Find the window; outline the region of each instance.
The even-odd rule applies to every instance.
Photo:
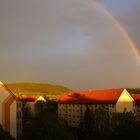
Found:
[[[114,104],[111,105],[113,109],[115,106]]]
[[[17,118],[21,118],[22,117],[21,112],[18,111],[17,114]]]
[[[21,127],[21,123],[17,123],[17,130],[21,130],[22,126]]]
[[[21,108],[22,107],[22,103],[18,101],[17,104],[17,108]]]
[[[19,113],[17,111],[17,118],[19,118]]]

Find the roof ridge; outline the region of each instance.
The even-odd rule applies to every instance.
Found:
[[[120,88],[116,89],[106,89],[100,90],[86,91],[76,92],[66,93],[60,97],[59,101],[62,102],[76,102],[74,103],[79,102],[95,102],[93,103],[97,102],[96,103],[101,101],[104,102],[113,103],[117,102],[118,99],[125,88]]]
[[[78,93],[89,92],[100,91],[104,91],[117,90],[123,90],[127,88],[114,88],[112,89],[100,89],[90,90],[80,91],[68,92],[69,93]],[[66,94],[67,94],[67,93],[66,92]]]
[[[14,94],[4,83],[0,81],[0,84],[13,96],[16,100],[17,98],[15,94],[14,96]]]

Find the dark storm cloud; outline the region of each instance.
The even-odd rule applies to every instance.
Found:
[[[46,82],[62,84],[75,89],[84,89],[82,90],[100,88],[129,87],[139,86],[140,73],[139,75],[140,66],[139,61],[136,57],[129,43],[125,37],[114,23],[110,16],[106,12],[96,1],[90,0],[39,0],[26,0],[22,1],[16,0],[0,0],[0,53],[0,66],[1,64],[0,74],[1,80],[8,82],[25,81]]]

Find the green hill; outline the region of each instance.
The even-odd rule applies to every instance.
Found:
[[[48,84],[44,83],[8,83],[6,84],[7,86],[16,96],[21,95],[39,95],[46,96],[50,98],[59,98],[62,94],[66,92],[69,92],[74,91],[70,89],[63,86],[57,85]]]

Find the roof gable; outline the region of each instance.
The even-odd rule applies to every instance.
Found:
[[[10,95],[14,98],[16,99],[16,96],[12,93],[10,89],[0,81],[0,93],[2,97],[3,95],[6,96],[10,96]]]
[[[130,95],[126,89],[124,89],[120,96],[118,100],[118,103],[120,100],[120,102],[124,101],[122,102],[127,102],[134,101],[134,100],[131,95]]]

